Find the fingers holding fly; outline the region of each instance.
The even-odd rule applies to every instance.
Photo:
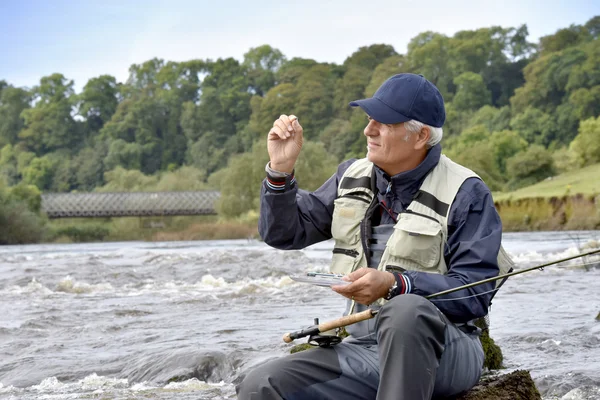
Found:
[[[278,119],[274,121],[273,126],[269,133],[269,139],[280,139],[284,140],[291,137],[294,137],[296,133],[302,133],[302,128],[298,122],[297,116],[292,115],[288,116],[283,113]]]

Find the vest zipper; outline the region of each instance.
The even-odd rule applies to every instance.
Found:
[[[333,250],[333,254],[341,254],[349,256],[355,258],[359,255],[359,252],[355,250],[351,249],[334,248]]]
[[[407,209],[407,210],[402,213],[408,213],[416,215],[432,220],[441,224],[436,218],[423,214]]]

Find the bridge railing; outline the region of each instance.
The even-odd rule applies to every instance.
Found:
[[[71,193],[48,193],[42,194],[42,210],[51,218],[96,217],[152,216],[199,215],[217,214],[215,205],[220,193],[216,191],[188,191],[186,192],[117,192]]]

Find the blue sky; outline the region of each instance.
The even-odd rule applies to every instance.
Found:
[[[582,24],[600,12],[600,0],[545,1],[508,0],[500,1],[450,1],[332,0],[278,1],[134,0],[76,1],[54,0],[0,0],[0,78],[15,86],[28,87],[36,85],[41,77],[58,71],[74,81],[77,92],[92,77],[110,73],[122,82],[127,79],[129,66],[157,57],[172,61],[233,57],[240,60],[248,49],[267,43],[283,52],[288,58],[303,57],[319,61],[340,63],[359,47],[377,43],[391,44],[400,53],[405,52],[407,43],[417,34],[427,30],[453,35],[456,31],[498,25],[505,27],[528,26],[531,41],[574,23]]]

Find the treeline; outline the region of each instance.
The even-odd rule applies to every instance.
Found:
[[[121,83],[108,74],[90,79],[78,94],[71,80],[59,73],[43,77],[34,88],[19,88],[0,80],[0,171],[6,186],[31,185],[42,191],[145,190],[187,190],[208,188],[222,190],[221,214],[232,217],[257,208],[258,189],[267,159],[264,139],[273,122],[282,113],[298,115],[308,141],[296,171],[302,188],[315,188],[329,176],[342,159],[365,156],[364,113],[348,108],[349,101],[370,96],[387,77],[400,72],[420,73],[437,85],[446,100],[447,116],[443,146],[447,155],[479,173],[493,190],[509,190],[538,181],[554,174],[600,161],[600,15],[581,25],[572,25],[531,44],[526,25],[513,28],[494,27],[459,32],[452,36],[427,31],[411,39],[406,54],[398,54],[391,45],[379,44],[359,48],[340,65],[299,58],[287,59],[282,52],[267,45],[248,50],[241,62],[233,58],[176,62],[155,59],[130,67],[128,81]]]

